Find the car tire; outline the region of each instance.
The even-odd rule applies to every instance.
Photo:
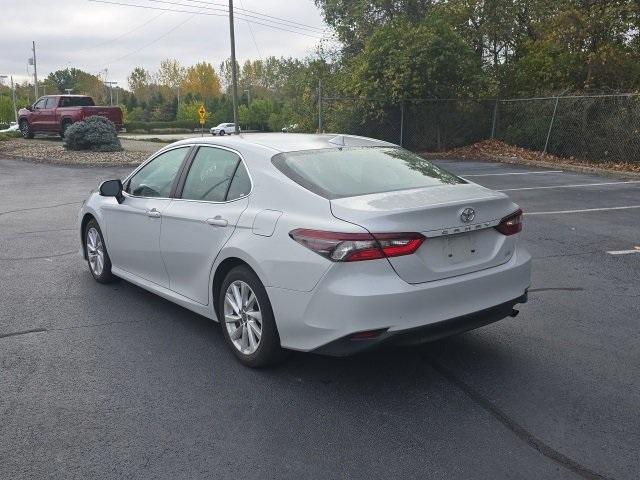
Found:
[[[218,313],[225,341],[239,361],[246,366],[253,368],[259,368],[269,366],[283,359],[285,354],[280,345],[280,340],[271,305],[265,287],[255,273],[247,266],[239,266],[232,269],[226,276],[221,286],[218,301]],[[237,299],[241,299],[239,307]]]
[[[227,133],[223,130],[221,130],[219,133],[220,136],[223,136]]]
[[[28,121],[26,120],[21,120],[19,124],[19,128],[22,133],[23,138],[28,139],[33,139],[34,137],[34,132],[32,127]]]
[[[96,281],[104,284],[113,282],[115,278],[111,271],[112,265],[109,257],[101,230],[96,220],[92,219],[87,224],[83,233],[83,238],[85,251],[90,272]]]
[[[68,120],[64,120],[61,125],[60,134],[60,136],[63,140],[65,137],[66,131],[73,123],[72,121]]]

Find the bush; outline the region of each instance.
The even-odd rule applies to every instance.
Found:
[[[90,116],[83,121],[75,123],[67,128],[64,139],[64,147],[68,150],[88,150],[106,152],[121,151],[122,149],[115,126],[111,121],[104,117],[100,116]]]

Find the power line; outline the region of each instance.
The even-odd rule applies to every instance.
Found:
[[[95,65],[93,66],[101,66],[110,65],[124,59],[129,57],[134,54],[139,52],[144,49],[150,46],[169,35],[171,33],[192,19],[196,14],[194,13],[186,19],[176,25],[155,39],[128,53],[115,59],[113,59],[103,64]],[[100,3],[105,3],[104,1]],[[89,1],[95,1],[91,0]]]
[[[286,23],[287,21],[283,19],[271,20],[263,17],[245,13],[235,13],[235,16],[246,20],[246,18],[253,18],[261,21],[274,23],[274,24],[305,31],[309,31],[315,33],[321,33],[323,32],[315,27],[290,25]],[[210,6],[205,7],[188,4],[180,3],[176,1],[162,0],[147,0],[148,2],[166,4],[173,6],[192,8],[223,12],[227,14],[229,13],[228,8],[218,8]],[[271,18],[277,18],[276,16]]]
[[[234,12],[237,14],[237,10],[251,13],[266,17],[284,21],[293,24],[322,32],[325,30],[322,28],[313,26],[299,22],[288,20],[282,17],[273,16],[256,11],[248,9],[242,8],[234,8]],[[225,6],[222,4],[212,2],[208,2],[200,0],[182,0],[190,3],[203,4],[208,6],[212,5],[217,6]]]
[[[252,26],[249,22],[245,20],[247,24],[254,45],[257,51],[259,57],[262,58],[262,55],[257,43],[255,37]],[[241,7],[243,4],[242,0],[240,0]],[[242,8],[238,10],[244,10],[244,8]]]
[[[132,7],[144,9],[180,13],[190,13],[196,15],[201,15],[221,17],[227,17],[228,15],[224,14],[208,13],[210,12],[188,10],[176,9],[171,9],[153,6],[126,3],[104,0],[88,0],[90,2]],[[301,35],[313,38],[319,39],[323,38],[320,36],[302,32],[288,29],[265,23],[258,22],[254,20],[245,20],[248,22],[259,25],[265,26],[271,28]]]
[[[155,20],[161,16],[165,14],[165,12],[160,12],[159,14],[154,16],[143,23],[115,37],[109,40],[87,47],[75,50],[74,49],[74,53],[81,52],[88,50],[98,48],[107,45],[116,41],[136,31],[141,29]]]

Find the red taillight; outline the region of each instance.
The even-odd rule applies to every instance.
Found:
[[[361,261],[413,254],[420,246],[425,239],[423,235],[416,233],[382,233],[378,234],[360,233],[348,233],[332,232],[304,229],[297,229],[290,232],[290,237],[302,245],[332,261],[341,262]]]
[[[521,209],[518,209],[517,211],[503,218],[500,222],[495,228],[501,233],[508,236],[518,233],[522,230],[523,222],[523,213]]]

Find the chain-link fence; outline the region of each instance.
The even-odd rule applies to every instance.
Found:
[[[445,100],[425,100],[415,99],[396,104],[381,100],[326,97],[322,99],[321,118],[323,130],[368,136],[393,142],[415,151],[442,151],[493,138],[518,146],[557,155],[595,161],[611,161],[640,162],[640,96],[636,94],[572,96],[519,99]]]

